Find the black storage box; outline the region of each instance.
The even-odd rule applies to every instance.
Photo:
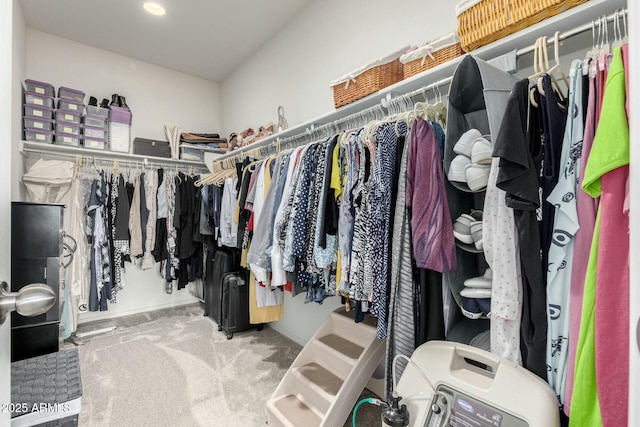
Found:
[[[133,154],[156,157],[171,158],[171,150],[169,142],[142,138],[134,138],[133,143]]]

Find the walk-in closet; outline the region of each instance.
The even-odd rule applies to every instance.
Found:
[[[638,44],[639,5],[626,0],[465,0],[453,1],[277,0],[270,2],[172,1],[10,0],[0,4],[0,82],[2,86],[0,176],[0,338],[0,426],[388,426],[605,427],[634,426],[640,414],[640,293],[639,240],[640,134],[632,117],[640,107]]]

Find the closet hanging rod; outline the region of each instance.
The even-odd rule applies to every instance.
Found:
[[[22,151],[28,158],[30,154],[75,159],[79,156],[90,163],[95,160],[112,162],[116,160],[121,164],[126,163],[133,165],[155,165],[167,167],[180,167],[180,166],[202,170],[206,169],[206,165],[202,162],[146,156],[133,154],[109,151],[105,151],[76,147],[46,144],[35,142],[22,141]]]
[[[330,123],[349,121],[358,116],[363,110],[340,117],[332,120],[332,117],[336,117],[354,108],[363,101],[369,101],[366,98],[327,114],[319,118],[288,129],[284,133],[290,135],[276,134],[255,143],[232,152],[227,153],[213,159],[206,163],[218,164],[222,161],[234,157],[240,157],[248,151],[277,144],[277,139],[285,137],[280,141],[291,141],[297,139],[303,139],[306,129],[312,124],[318,121],[329,121],[321,125],[322,127]],[[560,32],[559,37],[562,41],[591,30],[595,26],[600,26],[600,17],[605,16],[608,24],[616,19],[616,12],[606,15],[600,14],[586,23]],[[410,98],[423,93],[433,88],[449,84],[454,79],[452,75],[409,92],[400,95],[392,99],[405,98]],[[533,52],[535,47],[535,43],[516,50],[516,58],[520,57]],[[593,8],[599,11],[607,2],[593,1],[594,4],[600,3]],[[460,57],[450,61],[454,69],[462,58]],[[627,8],[618,8],[617,14],[627,14]],[[383,88],[383,97],[398,87],[389,87],[385,95]],[[548,43],[552,44],[554,39],[549,39]],[[477,50],[484,52],[487,47]],[[553,17],[548,21],[553,23]],[[488,60],[482,55],[482,59]],[[585,5],[588,7],[590,2]],[[562,17],[554,17],[559,19]],[[377,95],[381,95],[380,91]]]
[[[591,30],[595,27],[598,27],[602,24],[599,18],[590,22],[560,33],[559,36],[559,40],[562,41]],[[629,13],[626,7],[621,9],[618,9],[618,11],[606,16],[606,20],[607,24],[612,22],[620,17],[620,13],[625,16]],[[516,51],[516,58],[534,52],[535,45],[531,45]],[[554,38],[549,38],[546,44],[550,46],[554,44]]]

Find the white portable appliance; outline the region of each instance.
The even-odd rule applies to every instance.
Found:
[[[408,417],[408,425],[419,427],[558,427],[560,423],[556,396],[547,383],[524,368],[490,353],[470,346],[451,342],[431,341],[415,350],[396,387],[401,412]],[[402,411],[402,405],[406,405],[406,411]]]

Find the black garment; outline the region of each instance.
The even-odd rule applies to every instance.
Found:
[[[121,175],[118,181],[118,193],[115,223],[115,240],[122,240],[129,241],[130,239],[129,226],[130,200],[128,197],[128,190],[129,184],[125,184],[124,179]]]
[[[242,249],[243,240],[244,236],[251,213],[249,210],[245,209],[246,197],[247,199],[249,185],[254,172],[254,168],[248,168],[244,174],[242,179],[241,186],[239,194],[239,212],[238,231],[237,235],[238,241],[237,247]]]
[[[212,196],[213,198],[211,206],[213,212],[214,236],[216,239],[220,237],[221,215],[221,211],[223,190],[223,185],[213,187]]]
[[[562,148],[567,117],[567,111],[566,100],[561,102],[554,90],[549,76],[545,75],[542,79],[542,86],[545,92],[545,96],[540,96],[544,134],[543,139],[544,155],[542,181],[543,196],[542,230],[541,237],[543,278],[545,284],[548,270],[548,256],[553,237],[555,212],[555,207],[547,201],[558,182],[560,173]]]
[[[145,175],[145,173],[141,173],[139,178],[140,192],[140,212],[142,235],[143,251],[144,253],[144,246],[147,239],[147,225],[149,214],[149,209],[147,208],[146,201]]]
[[[192,282],[198,279],[203,279],[203,245],[198,245],[194,254],[190,259],[189,264],[189,281]]]
[[[155,245],[152,254],[156,262],[160,262],[168,258],[167,241],[168,237],[167,226],[167,218],[158,218],[156,225],[156,230]]]
[[[125,182],[125,186],[126,197],[128,201],[128,212],[130,211],[133,198],[134,190],[135,192],[134,184],[130,182]],[[130,233],[128,228],[129,224],[129,215],[127,214],[125,218],[126,222],[126,228],[127,236],[126,240],[130,241]],[[123,255],[123,261],[128,262],[132,262],[131,257],[130,250],[127,254]]]
[[[193,234],[192,238],[195,243],[201,244],[203,241],[203,237],[200,230],[200,223],[202,203],[201,191],[194,187],[194,201],[193,230]]]
[[[428,341],[445,339],[445,331],[443,305],[442,273],[431,270],[417,268],[414,272],[415,277],[414,284],[414,304],[415,342],[416,348]]]
[[[500,168],[497,180],[497,186],[506,192],[506,204],[513,209],[518,236],[522,269],[523,291],[523,301],[521,331],[521,350],[524,366],[546,380],[546,341],[547,337],[546,292],[542,271],[540,237],[536,211],[540,205],[538,181],[540,174],[543,151],[540,139],[540,122],[537,109],[532,108],[533,114],[529,118],[529,82],[525,79],[516,83],[509,98],[504,119],[494,145],[493,157],[500,157]]]
[[[195,207],[196,199],[194,182],[193,178],[180,173],[176,187],[176,200],[174,222],[177,234],[177,256],[181,259],[188,259],[195,252],[195,245],[193,240]]]
[[[156,262],[160,262],[168,258],[167,242],[168,238],[167,223],[167,217],[163,218],[157,217],[156,221],[155,236],[155,245],[151,252]],[[165,178],[164,171],[161,167],[157,172],[158,174],[158,188],[156,196],[161,190],[166,192],[166,182],[163,182]]]
[[[335,198],[335,192],[331,187],[331,180],[333,161],[333,152],[339,136],[334,136],[328,143],[325,153],[320,154],[325,154],[325,170],[324,179],[322,185],[322,191],[323,197],[320,198],[321,203],[319,203],[317,208],[322,217],[320,225],[318,245],[322,248],[326,248],[326,234],[336,235],[337,229],[337,224],[338,220],[337,215],[337,204]]]

